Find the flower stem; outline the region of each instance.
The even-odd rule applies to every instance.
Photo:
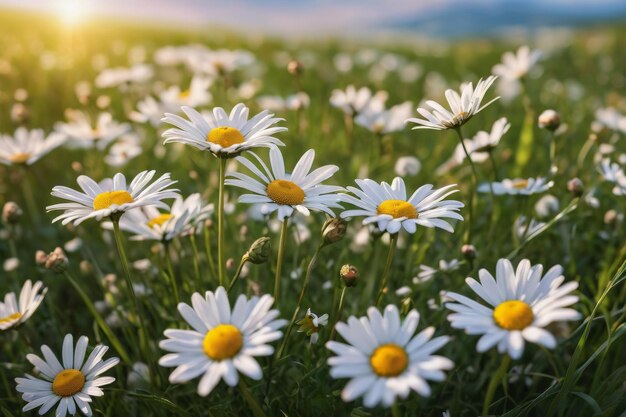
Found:
[[[224,260],[224,193],[225,179],[226,161],[225,157],[220,159],[219,178],[219,186],[218,219],[218,275],[219,285],[223,286],[225,282],[225,273],[224,269],[225,265]]]
[[[204,230],[204,238],[205,248],[207,255],[207,259],[209,264],[209,268],[211,272],[211,277],[214,278],[216,277],[216,272],[215,265],[213,257],[213,253],[211,249],[210,238],[210,229],[209,227],[205,225]]]
[[[178,287],[172,261],[170,251],[169,241],[164,241],[163,244],[166,260],[169,278],[172,289],[176,302],[176,304],[180,303],[180,298],[179,294]]]
[[[470,243],[471,241],[474,217],[474,209],[473,205],[474,199],[474,195],[476,191],[476,187],[478,182],[478,177],[476,168],[474,163],[465,145],[463,136],[460,125],[455,130],[457,133],[458,137],[467,159],[470,165],[472,172],[471,182],[470,185],[471,189],[469,194],[468,207],[469,211],[468,220],[465,236],[465,243]],[[491,188],[491,182],[490,185],[490,192],[493,200],[493,191]]]
[[[66,270],[64,273],[66,277],[78,293],[98,325],[109,340],[111,344],[118,354],[124,363],[129,366],[133,365],[127,353],[123,347],[120,341],[97,311],[91,300],[69,273]]]
[[[285,218],[282,222],[279,244],[279,249],[277,258],[275,279],[274,286],[274,301],[277,306],[280,293],[281,276],[282,270],[282,265],[286,243],[287,238],[288,222],[288,218]]]
[[[239,264],[238,268],[229,285],[227,291],[229,293],[239,278],[245,264],[248,260],[246,256],[243,256]]]
[[[386,288],[393,258],[397,241],[398,233],[394,234],[391,234],[390,237],[389,249],[384,271],[383,272],[380,289],[377,297],[376,306],[380,307]]]
[[[500,366],[490,381],[485,398],[481,415],[487,417],[488,415],[489,408],[493,399],[496,390],[499,384],[505,376],[509,366],[511,359],[509,355],[505,355],[501,362]],[[503,382],[506,383],[506,380]]]
[[[392,415],[392,417],[401,417],[401,414],[398,402],[394,402],[391,409]]]
[[[336,336],[336,327],[337,323],[341,320],[341,316],[343,311],[345,295],[347,290],[347,286],[344,285],[341,294],[339,301],[339,303],[335,317],[334,323],[332,327],[331,335],[329,340],[334,340]]]
[[[301,306],[308,284],[312,271],[316,264],[320,251],[325,244],[321,243],[316,250],[308,265],[304,280],[302,286],[298,301],[290,322],[284,337],[281,345],[277,353],[276,360],[279,360],[282,356],[294,324],[298,316]]]
[[[255,417],[267,417],[265,413],[261,407],[252,394],[249,388],[245,382],[243,376],[239,376],[239,386],[243,396]]]
[[[203,284],[202,279],[200,274],[199,263],[199,255],[196,240],[195,233],[195,229],[190,235],[190,239],[192,247],[193,253],[193,262],[194,272],[197,283],[197,290],[201,291]]]
[[[23,194],[29,213],[30,211],[31,218],[33,222],[33,226],[38,225],[40,221],[40,216],[39,209],[35,200],[35,198],[32,185],[30,181],[29,174],[28,170],[24,168],[22,172],[22,176]]]

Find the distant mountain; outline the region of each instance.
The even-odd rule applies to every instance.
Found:
[[[486,36],[502,34],[513,29],[521,29],[528,32],[547,27],[571,27],[582,26],[607,21],[619,21],[626,20],[626,0],[622,2],[612,2],[600,5],[591,0],[587,6],[579,4],[554,3],[528,0],[529,1],[515,1],[493,2],[473,4],[469,2],[462,4],[457,3],[428,11],[422,15],[397,19],[384,25],[383,29],[390,30],[413,31],[435,37],[455,37],[484,35]]]

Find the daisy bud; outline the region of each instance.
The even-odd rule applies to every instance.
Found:
[[[549,109],[540,114],[538,118],[538,126],[541,128],[546,129],[551,131],[555,131],[560,125],[560,118],[559,114],[555,111],[551,109]]]
[[[83,171],[83,167],[81,163],[78,161],[73,161],[71,165],[72,170],[76,172],[77,173],[79,173]]]
[[[30,110],[25,104],[21,103],[15,103],[11,109],[11,120],[16,123],[24,123],[29,120],[30,114]]]
[[[304,68],[303,64],[300,61],[296,60],[291,60],[287,65],[287,70],[290,74],[295,75],[301,74],[303,72]]]
[[[226,269],[230,271],[234,269],[235,265],[235,260],[232,258],[228,258],[225,263]]]
[[[22,209],[14,202],[10,201],[5,203],[3,207],[2,214],[2,221],[6,224],[16,224],[23,213]]]
[[[322,227],[322,236],[324,241],[324,245],[332,244],[338,242],[345,236],[347,228],[347,222],[340,218],[331,218],[326,221]]]
[[[579,197],[583,194],[584,190],[584,185],[582,181],[577,177],[576,177],[567,182],[567,187],[568,191],[573,194],[574,197]]]
[[[467,260],[471,260],[475,259],[476,255],[476,250],[474,246],[470,244],[464,244],[461,249],[461,251],[464,256]]]
[[[44,251],[40,250],[37,250],[35,256],[35,261],[37,265],[42,266],[44,265],[47,260],[48,256],[47,255]]]
[[[84,275],[90,275],[93,271],[93,267],[89,261],[85,260],[84,260],[80,262],[79,267],[80,272]]]
[[[614,223],[618,220],[618,214],[616,210],[610,209],[604,215],[604,216],[603,220],[605,224],[610,225]]]
[[[352,287],[356,286],[356,282],[359,276],[359,272],[357,268],[352,265],[346,264],[341,267],[340,272],[340,277],[346,286],[347,287]]]
[[[248,228],[246,224],[242,225],[239,231],[240,237],[241,239],[245,239],[246,236],[248,232]]]
[[[64,272],[69,264],[68,258],[66,257],[65,253],[61,247],[57,247],[54,251],[49,254],[44,264],[45,268],[51,270],[55,272],[60,273]]]
[[[3,264],[3,268],[5,272],[12,272],[16,270],[20,265],[20,262],[18,258],[12,257],[7,259],[6,259]]]
[[[269,237],[261,237],[254,242],[244,256],[245,260],[254,264],[261,264],[266,263],[271,253],[271,245]]]

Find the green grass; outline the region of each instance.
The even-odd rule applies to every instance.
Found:
[[[626,110],[623,94],[626,70],[623,54],[626,32],[619,26],[581,30],[566,45],[550,52],[541,64],[542,74],[528,81],[528,93],[535,115],[547,108],[556,108],[569,129],[557,138],[559,171],[552,191],[563,210],[572,200],[565,183],[577,175],[601,203],[596,209],[581,200],[555,222],[545,219],[551,226],[522,246],[510,235],[513,221],[537,196],[524,203],[517,197],[496,196],[496,216],[491,216],[492,204],[487,194],[478,194],[472,242],[478,250],[475,261],[418,286],[410,282],[420,264],[436,266],[440,259],[462,258],[464,224],[457,225],[455,234],[424,229],[406,238],[393,261],[385,303],[397,303],[405,313],[414,306],[421,314],[419,329],[434,325],[438,333],[453,336],[440,353],[456,362],[444,383],[432,383],[433,395],[426,399],[413,394],[399,406],[402,415],[439,416],[448,409],[453,417],[479,416],[488,382],[502,358],[493,351],[476,354],[476,338],[449,327],[446,308],[428,308],[430,298],[438,301],[442,289],[469,293],[463,279],[483,268],[494,271],[497,259],[510,256],[514,264],[524,257],[548,267],[561,263],[567,279],[579,281],[580,310],[585,320],[552,328],[559,336],[559,346],[551,352],[529,344],[516,366],[530,366],[530,386],[521,381],[497,389],[491,413],[508,416],[623,416],[626,409],[625,321],[624,255],[624,223],[604,224],[604,213],[611,208],[623,214],[625,198],[612,195],[610,185],[602,182],[591,158],[598,145],[584,158],[580,158],[596,108],[613,105]],[[182,32],[166,28],[136,26],[127,22],[100,21],[69,33],[42,16],[3,11],[0,20],[0,132],[12,133],[17,126],[10,117],[15,89],[27,89],[28,127],[50,130],[69,107],[97,114],[96,97],[103,94],[112,98],[109,110],[117,120],[126,120],[126,108],[147,91],[124,95],[116,89],[96,90],[87,104],[79,103],[74,92],[77,81],[92,82],[98,72],[91,64],[96,55],[106,56],[109,66],[128,66],[128,51],[137,45],[145,48],[149,62],[155,49],[168,44],[202,43],[213,48],[244,48],[254,53],[263,70],[261,94],[287,95],[296,91],[296,80],[274,59],[278,51],[296,59],[306,53],[315,56],[298,81],[311,98],[311,106],[302,112],[300,132],[295,112],[278,113],[290,131],[281,135],[287,166],[292,166],[306,149],[316,149],[315,165],[334,164],[341,167],[331,183],[351,186],[370,153],[378,154],[378,138],[357,125],[353,150],[346,152],[342,114],[327,103],[332,90],[351,84],[389,91],[388,106],[410,99],[416,104],[426,95],[424,75],[409,85],[392,72],[382,81],[370,82],[367,67],[340,74],[333,66],[333,55],[341,51],[351,54],[369,45],[367,41],[286,42],[270,38],[255,39],[211,28],[201,32]],[[15,273],[0,272],[0,294],[18,290],[24,279],[43,280],[50,289],[39,311],[21,328],[0,333],[0,408],[5,416],[20,415],[23,404],[12,379],[32,370],[25,357],[45,343],[59,353],[64,333],[71,332],[111,346],[111,341],[102,333],[80,297],[65,277],[38,269],[34,262],[35,250],[50,251],[78,235],[85,243],[80,251],[69,254],[70,272],[93,301],[105,299],[123,308],[131,307],[127,298],[107,292],[103,276],[115,273],[120,287],[124,278],[112,237],[93,220],[75,228],[50,223],[53,214],[45,214],[45,206],[57,201],[48,195],[53,185],[75,186],[75,179],[81,172],[97,179],[115,174],[98,151],[55,150],[27,171],[0,166],[0,203],[14,200],[26,209],[24,181],[32,185],[40,219],[32,220],[26,210],[13,237],[21,264]],[[365,409],[360,401],[345,404],[338,395],[347,381],[329,378],[325,345],[331,331],[323,328],[319,344],[309,345],[307,336],[292,332],[285,356],[277,363],[261,358],[265,378],[259,383],[248,380],[252,393],[268,416],[390,415],[390,411]],[[128,366],[122,363],[109,373],[118,379],[94,404],[95,416],[225,416],[252,415],[241,390],[221,383],[206,399],[196,395],[197,380],[184,385],[168,385],[169,369],[159,368],[158,383],[139,388],[127,385]],[[387,251],[378,238],[361,253],[350,250],[350,241],[360,224],[354,219],[344,240],[322,250],[302,306],[320,314],[332,314],[340,293],[339,268],[348,262],[362,270],[357,287],[348,289],[343,319],[350,314],[361,316],[376,300],[367,291],[377,287]],[[465,40],[451,43],[447,49],[429,51],[406,41],[374,46],[420,64],[426,74],[440,73],[449,88],[487,76],[504,52],[518,47],[501,40]],[[457,142],[454,132],[414,131],[407,129],[389,136],[394,149],[370,168],[370,179],[392,181],[395,159],[407,155],[417,156],[423,165],[419,175],[406,178],[408,190],[429,182],[441,186],[457,182],[462,190],[456,197],[466,202],[471,172],[463,166],[437,178],[434,172],[449,157]],[[167,145],[164,157],[152,152],[161,141],[160,130],[136,124],[132,126],[144,137],[145,152],[120,170],[129,177],[147,168],[171,173],[183,195],[198,191],[217,204],[218,160],[193,149]],[[546,175],[548,167],[548,151],[543,132],[533,124],[528,128],[535,140],[532,149],[517,149],[526,115],[520,97],[509,104],[496,102],[464,126],[466,136],[489,129],[495,120],[505,115],[513,125],[496,151],[500,177]],[[153,357],[164,354],[157,345],[165,328],[183,326],[167,282],[162,274],[166,269],[159,244],[125,241],[130,260],[150,259],[155,270],[145,274],[133,272],[135,279],[147,283],[153,293],[142,298]],[[294,269],[305,269],[319,242],[324,216],[314,213],[309,219],[310,239],[304,242],[289,241],[283,271],[281,318],[291,318],[303,278],[288,279]],[[174,268],[182,286],[182,300],[188,302],[192,292],[215,289],[217,278],[210,273],[206,252],[217,253],[216,227],[212,228],[209,249],[199,239],[202,288],[195,282],[190,239],[175,240]],[[237,262],[255,239],[268,235],[277,249],[279,237],[264,222],[245,221],[247,205],[241,204],[226,219],[226,256]],[[250,275],[234,291],[251,293],[253,283],[264,292],[272,293],[275,256],[267,264],[251,266]],[[133,342],[136,333],[128,324],[113,330],[133,361],[147,362]],[[181,71],[158,70],[156,79],[166,84],[187,83],[191,74]],[[48,70],[41,68],[41,56],[53,54],[59,66]],[[493,177],[489,163],[478,166],[481,181]],[[408,298],[396,297],[395,290],[407,284],[414,290]],[[0,260],[11,256],[8,240],[0,240]],[[233,79],[235,85],[250,78],[241,71]],[[236,103],[223,99],[213,104],[229,108]],[[576,99],[567,94],[575,87],[583,91]],[[617,134],[605,133],[597,141],[608,141]],[[227,187],[232,202],[239,191]],[[254,100],[247,102],[254,112],[260,110]],[[329,279],[335,290],[321,289]],[[623,138],[615,145],[624,152]],[[214,97],[221,96],[216,83]]]

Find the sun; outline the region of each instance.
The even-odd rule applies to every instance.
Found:
[[[83,24],[87,19],[90,13],[90,0],[58,0],[57,13],[59,15],[60,19],[65,25],[73,27]]]

